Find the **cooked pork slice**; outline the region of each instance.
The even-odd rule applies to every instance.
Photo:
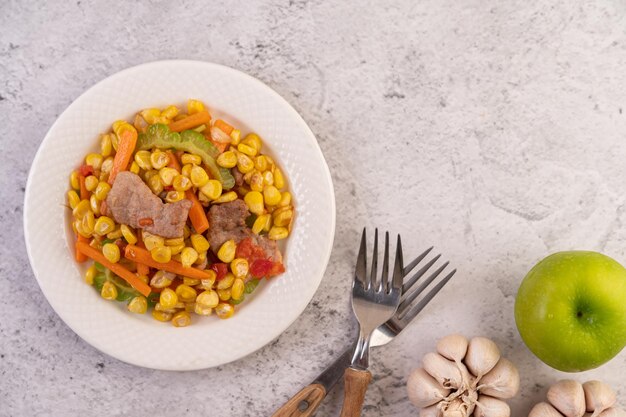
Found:
[[[216,253],[224,242],[233,239],[237,244],[245,238],[253,235],[250,229],[246,227],[245,220],[249,215],[247,204],[239,199],[228,203],[213,205],[208,212],[208,219],[210,227],[207,233],[207,237],[211,249]]]
[[[150,233],[167,238],[177,238],[183,236],[183,229],[187,219],[189,210],[192,204],[190,200],[182,200],[175,203],[163,203],[159,197],[154,194],[138,175],[124,170],[117,175],[106,200],[108,211],[118,223],[125,224],[135,228],[143,229]]]

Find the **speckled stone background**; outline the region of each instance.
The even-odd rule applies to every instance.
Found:
[[[394,343],[372,353],[374,380],[367,394],[364,416],[417,416],[403,388],[408,373],[441,336],[454,332],[493,337],[522,371],[522,393],[512,401],[513,416],[526,416],[532,405],[543,398],[549,384],[568,375],[550,369],[532,356],[516,332],[512,310],[517,286],[531,265],[551,251],[592,248],[626,262],[626,114],[626,5],[620,1],[542,1],[428,0],[329,2],[314,1],[136,2],[79,0],[70,2],[0,0],[0,117],[2,121],[0,179],[0,416],[219,416],[268,416],[350,344],[356,328],[347,299],[360,227],[375,225],[403,233],[408,257],[434,244],[459,271],[453,282]],[[27,174],[37,148],[57,115],[89,86],[122,69],[145,62],[173,58],[204,60],[231,66],[257,76],[286,98],[303,116],[317,136],[332,173],[337,201],[337,230],[332,258],[321,286],[303,315],[279,339],[243,360],[213,369],[188,373],[159,372],[127,365],[100,353],[77,337],[57,316],[42,295],[28,265],[22,233],[22,207]],[[626,351],[605,366],[573,377],[582,381],[600,377],[617,388],[626,407]],[[338,415],[342,396],[335,391],[317,415]]]

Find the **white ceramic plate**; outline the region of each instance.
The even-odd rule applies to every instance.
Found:
[[[123,361],[144,367],[167,370],[191,370],[212,367],[238,359],[264,346],[278,336],[299,316],[313,296],[323,276],[331,251],[335,225],[335,203],[330,173],[314,135],[300,116],[283,98],[257,79],[230,68],[209,63],[189,61],[162,61],[142,65],[122,71],[93,86],[68,107],[49,130],[36,155],[29,176],[25,195],[24,218],[25,237],[30,262],[41,289],[55,311],[80,337],[99,350]],[[123,303],[105,301],[82,279],[86,266],[75,263],[72,254],[74,238],[69,225],[69,210],[65,207],[69,173],[79,166],[86,153],[99,150],[98,135],[110,129],[111,122],[121,118],[130,119],[138,110],[149,107],[163,107],[172,103],[183,105],[188,98],[198,98],[206,103],[214,117],[222,117],[241,128],[242,132],[255,131],[265,140],[265,145],[286,173],[295,201],[297,213],[292,233],[286,244],[286,273],[260,286],[250,299],[240,305],[232,318],[223,321],[215,317],[195,317],[192,326],[181,328],[155,321],[149,314],[138,315],[127,312]]]

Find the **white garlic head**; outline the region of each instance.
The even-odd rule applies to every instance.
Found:
[[[529,417],[626,417],[626,412],[620,408],[615,406],[616,400],[616,393],[611,387],[600,381],[589,381],[583,384],[573,380],[561,380],[550,387],[547,394],[548,402],[543,402],[536,405],[530,412]]]
[[[432,352],[425,355],[422,362],[423,368],[416,369],[408,376],[407,387],[410,401],[420,409],[420,417],[510,417],[510,407],[502,400],[514,397],[519,389],[519,374],[515,366],[509,361],[500,357],[500,352],[495,342],[483,337],[476,337],[470,340],[459,334],[443,337],[436,345],[436,353]]]

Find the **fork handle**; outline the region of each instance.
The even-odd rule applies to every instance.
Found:
[[[296,394],[286,403],[271,416],[274,417],[309,417],[313,415],[326,395],[326,390],[321,384],[313,383],[304,388]]]
[[[367,389],[372,377],[371,373],[367,370],[360,370],[349,367],[345,370],[344,377],[345,383],[343,407],[342,408],[340,417],[359,417],[361,414],[362,407]]]

